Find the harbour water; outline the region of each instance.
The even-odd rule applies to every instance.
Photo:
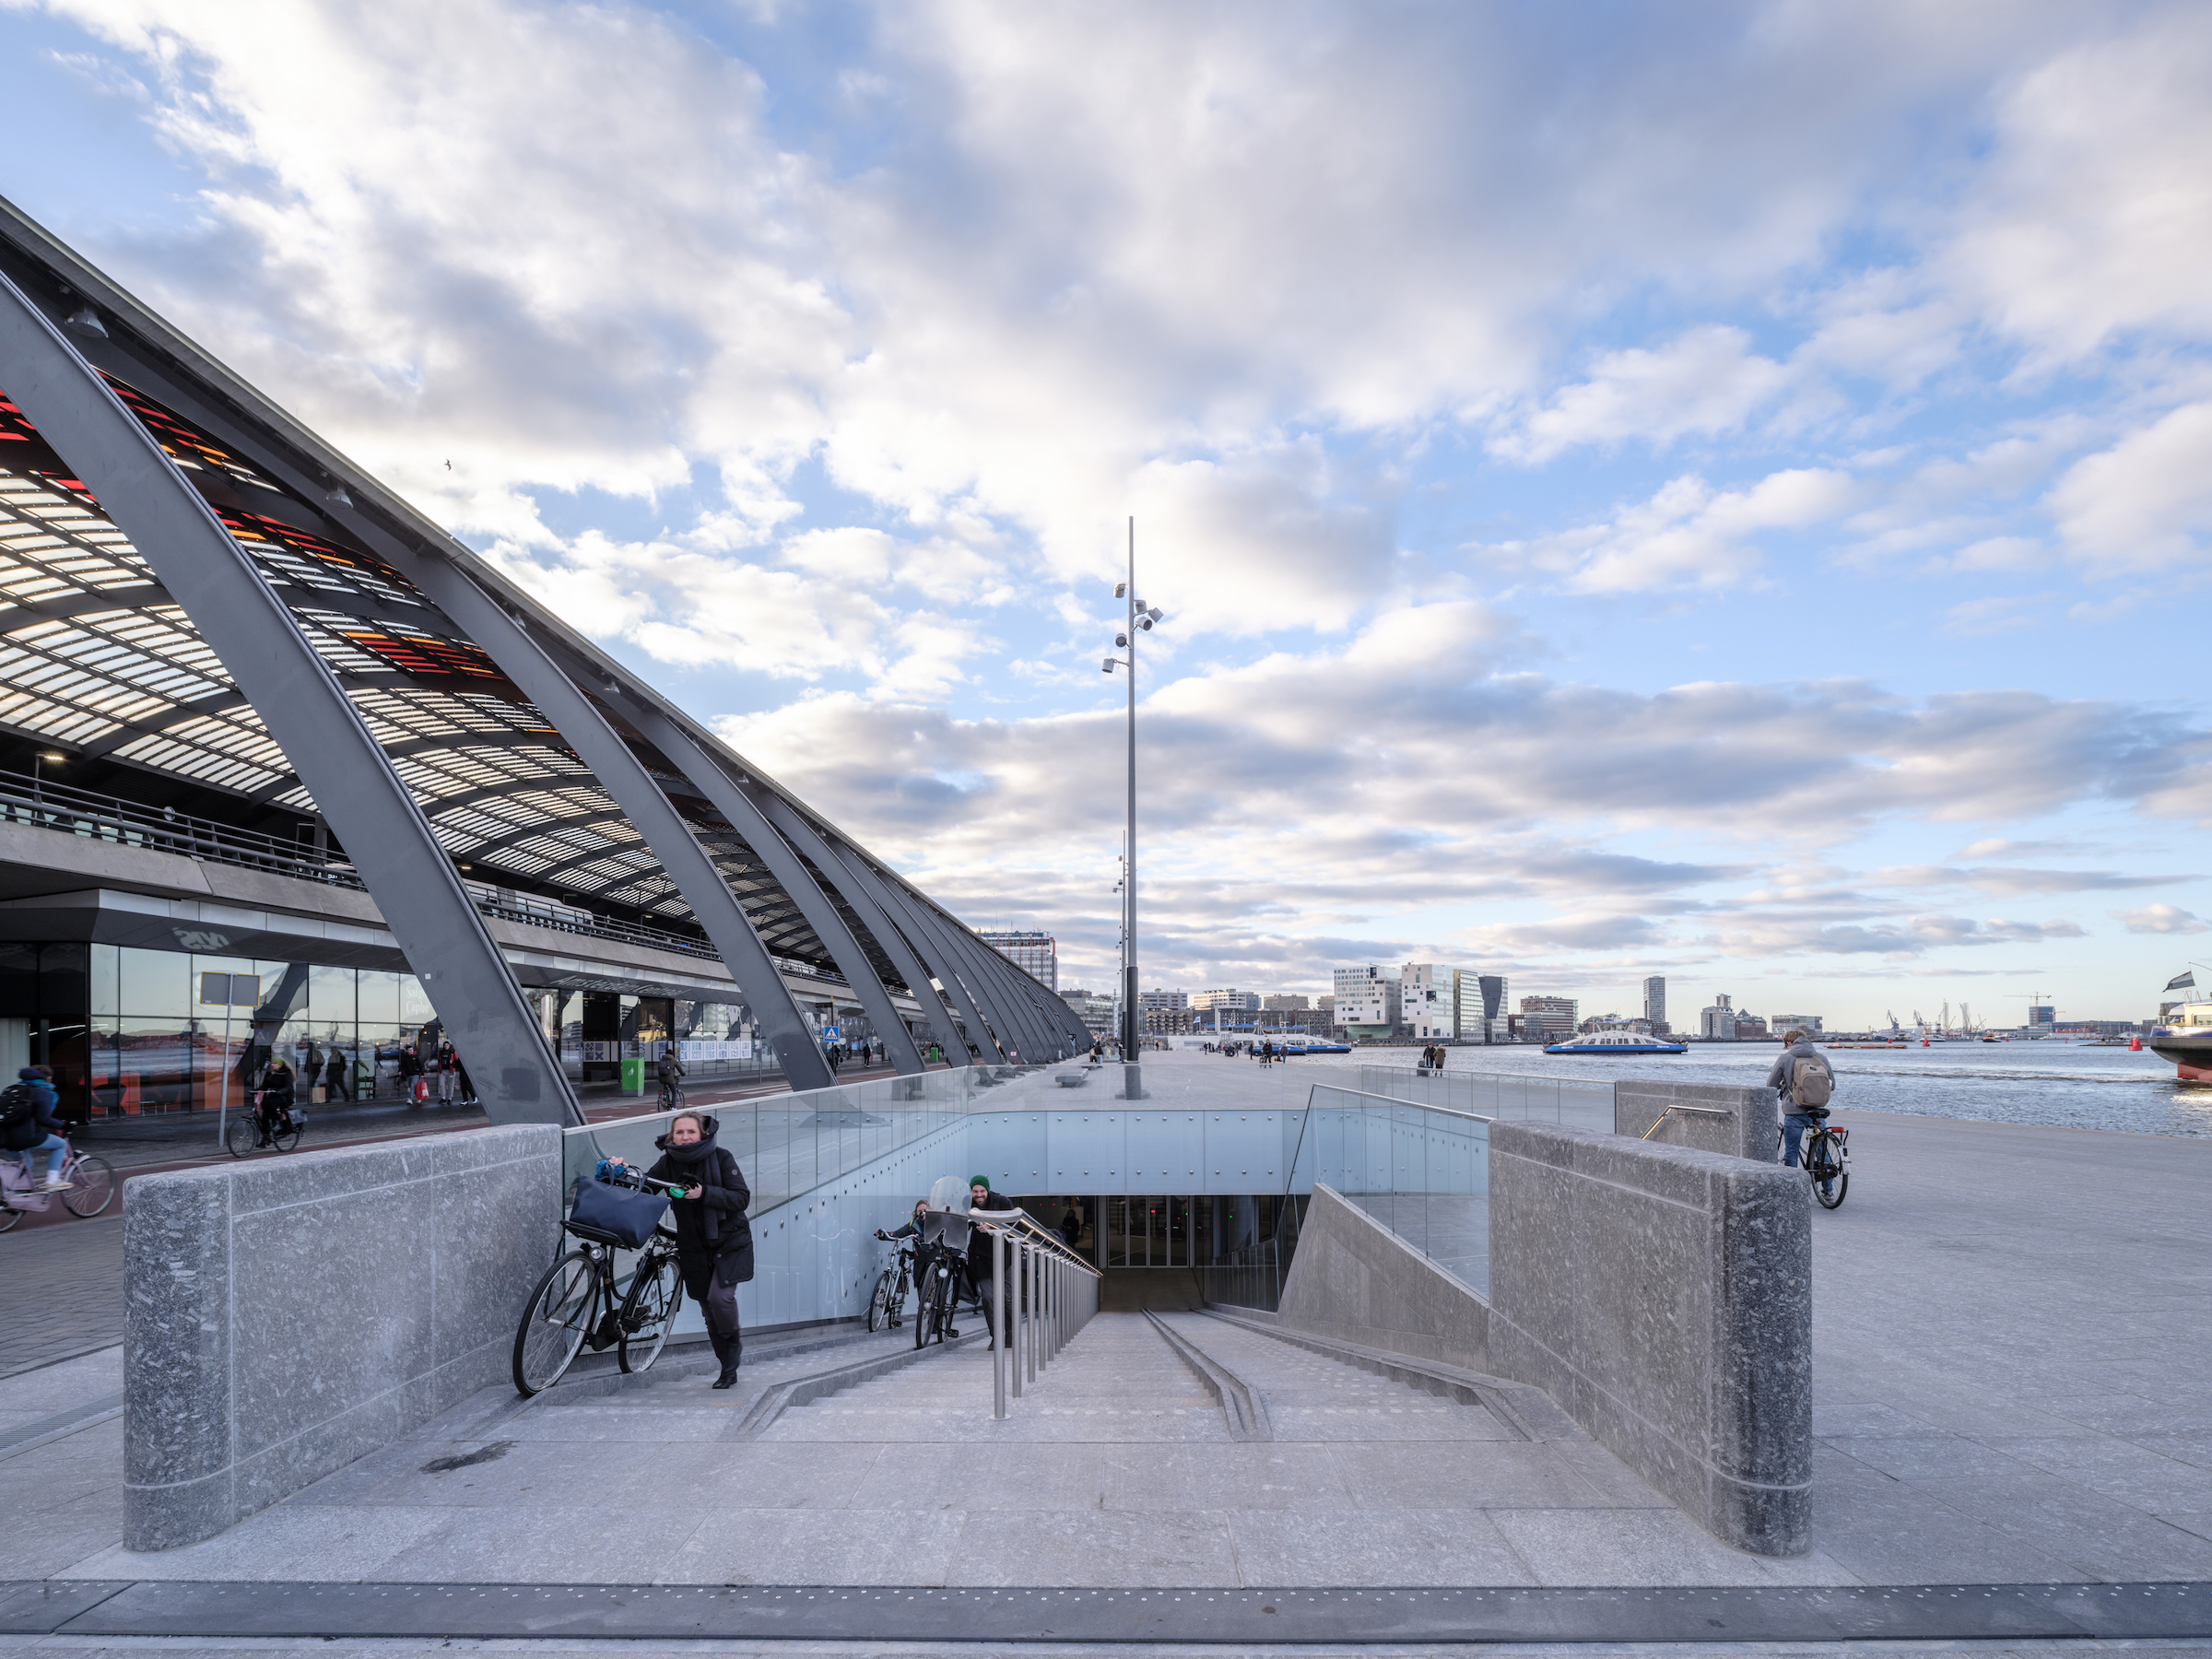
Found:
[[[2149,1053],[2047,1041],[1996,1043],[1952,1041],[1902,1049],[1824,1049],[1838,1072],[1837,1105],[1856,1110],[2178,1136],[2212,1136],[2212,1088],[2180,1086],[2172,1065]],[[1448,1048],[1449,1069],[1607,1079],[1630,1075],[1740,1086],[1759,1086],[1780,1051],[1778,1042],[1694,1045],[1683,1055],[1603,1059],[1548,1056],[1533,1045]],[[1418,1065],[1418,1044],[1298,1060],[1296,1067]]]

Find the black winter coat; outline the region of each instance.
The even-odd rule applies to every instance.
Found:
[[[701,1189],[699,1196],[671,1201],[670,1213],[677,1235],[678,1257],[715,1260],[718,1277],[725,1283],[745,1283],[754,1277],[754,1246],[747,1216],[750,1191],[733,1155],[714,1144],[716,1123],[709,1117],[701,1141],[692,1147],[672,1148],[665,1135],[655,1142],[664,1155],[646,1173],[653,1180]]]
[[[978,1227],[971,1229],[967,1253],[968,1266],[971,1277],[978,1285],[993,1276],[994,1241]],[[976,1206],[987,1211],[1013,1211],[1018,1207],[1012,1200],[994,1192],[989,1194],[982,1206]]]

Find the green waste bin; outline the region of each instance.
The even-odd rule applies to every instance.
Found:
[[[640,1057],[626,1057],[620,1061],[621,1089],[625,1093],[636,1095],[642,1094],[645,1085],[645,1062]]]

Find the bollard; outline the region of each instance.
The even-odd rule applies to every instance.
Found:
[[[988,1316],[992,1324],[994,1399],[994,1419],[1004,1420],[1007,1414],[1007,1347],[1005,1338],[1005,1324],[1006,1254],[1005,1234],[994,1232],[992,1240],[994,1276],[993,1307]]]

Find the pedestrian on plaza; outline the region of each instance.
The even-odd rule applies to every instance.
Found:
[[[695,1111],[683,1111],[671,1120],[669,1130],[654,1143],[664,1155],[646,1173],[680,1190],[680,1197],[671,1193],[671,1209],[677,1234],[677,1263],[686,1290],[701,1308],[721,1371],[712,1386],[722,1390],[734,1386],[741,1360],[742,1335],[735,1298],[735,1287],[754,1277],[754,1249],[747,1217],[750,1191],[733,1155],[716,1144],[717,1119]]]
[[[1768,1073],[1766,1087],[1777,1089],[1785,1141],[1784,1168],[1797,1168],[1803,1134],[1827,1114],[1835,1082],[1832,1065],[1813,1043],[1807,1030],[1794,1028],[1783,1036],[1783,1052]]]
[[[301,1070],[301,1076],[304,1085],[311,1090],[321,1083],[324,1066],[324,1052],[318,1041],[311,1037]]]
[[[454,1090],[456,1056],[450,1040],[441,1037],[435,1056],[438,1098],[441,1105],[453,1103]]]
[[[352,1085],[351,1067],[346,1052],[334,1046],[328,1056],[324,1077],[325,1100],[335,1101],[341,1098],[350,1101],[356,1097]]]
[[[460,1100],[464,1105],[474,1105],[478,1102],[470,1075],[457,1050],[449,1050],[451,1066],[455,1078]]]
[[[397,1075],[403,1097],[411,1108],[418,1107],[421,1103],[418,1098],[418,1084],[423,1070],[421,1056],[416,1045],[412,1043],[402,1044],[397,1059]]]
[[[4,1116],[0,1116],[0,1147],[24,1165],[28,1174],[30,1153],[44,1152],[46,1159],[45,1191],[57,1192],[67,1189],[60,1171],[68,1149],[61,1133],[58,1095],[53,1084],[51,1066],[38,1065],[21,1067],[17,1083],[23,1092],[6,1091],[16,1098]]]
[[[980,1229],[971,1229],[967,1253],[969,1276],[977,1291],[979,1307],[988,1326],[993,1299],[994,1241]],[[1012,1211],[1018,1207],[1012,1200],[992,1192],[987,1175],[980,1173],[971,1176],[971,1210]],[[1009,1328],[1018,1314],[1013,1287],[1009,1287],[1007,1315]],[[994,1330],[991,1347],[998,1346],[1001,1334]]]
[[[1064,1241],[1071,1250],[1075,1248],[1081,1234],[1083,1227],[1082,1216],[1071,1203],[1061,1220],[1060,1231]]]
[[[688,1074],[677,1052],[677,1044],[672,1041],[664,1044],[655,1063],[656,1083],[665,1090],[675,1088]]]

